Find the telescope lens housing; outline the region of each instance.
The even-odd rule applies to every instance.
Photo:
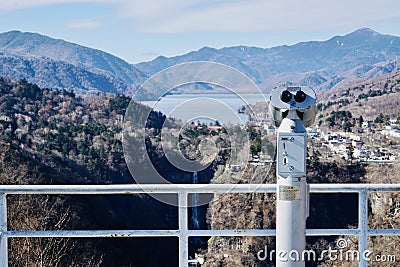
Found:
[[[283,102],[288,103],[290,100],[291,102],[292,96],[292,95],[288,90],[284,90],[286,91],[283,91],[281,95],[281,99]]]
[[[282,122],[284,118],[286,118],[291,111],[295,111],[298,117],[303,123],[304,127],[308,127],[314,123],[316,112],[315,101],[316,103],[316,95],[314,91],[310,88],[306,86],[298,86],[292,87],[280,86],[275,88],[271,91],[270,98],[269,110],[270,116],[269,115],[271,121],[274,126],[279,127]]]
[[[296,102],[300,103],[304,102],[306,98],[306,94],[302,91],[297,91],[294,97],[294,98]]]

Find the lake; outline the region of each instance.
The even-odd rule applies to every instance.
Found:
[[[180,94],[178,95],[168,95],[163,97],[156,101],[141,101],[142,104],[152,107],[156,111],[160,111],[168,117],[176,118],[188,123],[193,122],[208,123],[217,121],[223,124],[245,124],[249,120],[248,115],[239,112],[237,111],[248,104],[254,105],[258,102],[266,102],[270,95],[254,94],[244,94],[239,96],[235,94]]]

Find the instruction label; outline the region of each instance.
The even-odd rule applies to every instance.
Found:
[[[300,200],[300,186],[279,186],[279,199],[282,200],[292,201],[295,200]]]

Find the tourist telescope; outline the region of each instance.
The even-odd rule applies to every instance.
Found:
[[[309,214],[309,188],[306,181],[306,128],[314,123],[316,113],[315,104],[316,99],[315,92],[310,88],[305,86],[293,87],[285,87],[281,86],[271,90],[269,109],[271,122],[278,128],[277,137],[277,203],[276,242],[276,266],[305,266],[302,256],[305,249],[305,238],[306,220]]]

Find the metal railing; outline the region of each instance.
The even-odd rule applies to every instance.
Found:
[[[179,237],[179,266],[184,267],[188,266],[188,245],[189,237],[194,236],[275,236],[275,229],[261,230],[188,230],[188,194],[195,193],[276,193],[276,184],[239,184],[232,186],[232,184],[149,184],[145,185],[125,184],[123,185],[0,185],[0,267],[8,267],[8,238],[23,237],[36,237],[40,238],[57,237],[85,238],[103,237]],[[179,228],[175,230],[71,230],[39,231],[35,230],[23,231],[19,230],[7,231],[7,207],[6,196],[12,194],[58,194],[62,195],[103,194],[139,194],[141,193],[174,193],[178,195],[178,204]],[[306,229],[306,236],[313,236],[358,235],[359,239],[358,251],[360,255],[368,249],[368,236],[400,235],[400,229],[368,229],[368,192],[378,191],[383,192],[400,191],[400,184],[310,184],[310,193],[358,193],[358,228],[354,229]],[[359,266],[367,266],[367,259],[360,258]]]

